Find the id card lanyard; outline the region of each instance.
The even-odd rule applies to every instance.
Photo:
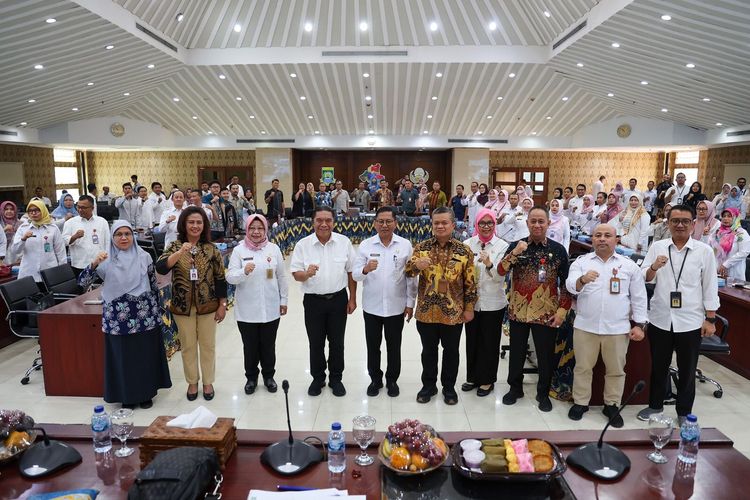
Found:
[[[672,246],[668,247],[669,257],[670,266],[672,270],[673,277],[675,281],[675,287],[674,291],[670,293],[670,307],[676,309],[681,308],[682,304],[682,300],[681,293],[678,289],[682,273],[684,269],[685,263],[690,249],[686,247],[686,252],[678,274],[675,274],[671,252],[671,247]]]
[[[198,280],[198,274],[197,269],[195,263],[195,257],[198,252],[198,247],[194,247],[190,249],[191,257],[191,267],[189,272],[189,276],[190,280],[194,282]]]

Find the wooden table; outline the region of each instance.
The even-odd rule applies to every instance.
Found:
[[[719,288],[720,308],[717,313],[728,319],[730,327],[729,334],[726,339],[731,348],[730,355],[709,355],[710,358],[746,378],[750,379],[750,320],[750,291],[731,287]]]
[[[563,476],[575,496],[580,499],[600,498],[645,500],[675,497],[717,500],[747,498],[743,478],[750,476],[750,460],[734,449],[732,441],[716,429],[707,428],[702,430],[695,481],[673,482],[677,450],[676,437],[664,450],[670,461],[662,466],[647,461],[646,456],[653,448],[644,430],[612,430],[607,433],[607,441],[619,447],[632,461],[631,470],[617,482],[603,482],[590,479],[574,470],[568,469]],[[333,484],[325,463],[317,464],[298,476],[282,477],[260,464],[259,455],[268,444],[286,438],[286,432],[238,430],[238,448],[228,462],[222,487],[223,498],[244,499],[250,489],[275,490],[278,484],[306,486],[320,488],[333,486],[348,489],[350,494],[365,495],[372,500],[381,498],[381,466],[356,467],[352,460],[358,452],[352,442],[347,443],[347,471]],[[62,440],[80,451],[84,461],[80,465],[46,478],[33,481],[20,477],[16,461],[0,466],[0,498],[27,498],[30,494],[78,488],[93,488],[101,491],[100,499],[126,498],[128,489],[139,471],[139,452],[126,458],[103,461],[102,456],[96,457],[92,448],[90,430],[86,425],[43,425],[52,438]],[[542,432],[500,432],[494,433],[444,433],[447,442],[452,445],[467,437],[536,437],[556,443],[565,455],[581,444],[596,440],[599,432],[589,431]],[[368,453],[375,454],[377,445],[383,436],[379,432]],[[362,477],[353,478],[351,471],[354,467],[361,471]],[[128,442],[130,446],[138,448],[137,438]],[[141,428],[135,431],[136,436],[143,432]]]

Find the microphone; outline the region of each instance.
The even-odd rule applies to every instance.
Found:
[[[646,382],[641,379],[634,387],[632,391],[620,408],[608,421],[601,434],[598,441],[585,444],[572,451],[565,460],[570,466],[578,469],[598,479],[607,480],[616,480],[629,470],[631,465],[630,459],[618,448],[603,441],[604,434],[613,421],[630,402],[636,394],[640,393],[645,388]]]
[[[45,431],[42,427],[24,427],[16,427],[17,430],[28,432],[34,430],[42,432],[43,440],[31,446],[23,452],[19,460],[19,470],[22,476],[26,478],[33,478],[45,476],[53,473],[67,466],[76,464],[81,462],[82,458],[79,452],[75,449],[59,441],[54,440],[50,440]]]
[[[288,442],[291,446],[294,440],[293,437],[290,418],[290,413],[289,409],[288,396],[289,385],[288,380],[284,379],[282,383],[282,389],[284,393],[285,397],[286,410],[289,435],[288,438]]]

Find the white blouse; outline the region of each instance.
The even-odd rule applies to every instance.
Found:
[[[280,306],[287,306],[288,292],[288,281],[281,251],[276,244],[269,242],[261,249],[257,251],[251,250],[243,243],[235,247],[230,258],[226,279],[228,283],[236,285],[235,298],[235,318],[238,322],[257,323],[267,323],[280,318]],[[244,268],[250,262],[256,265],[252,272],[246,274]]]
[[[32,276],[36,282],[41,282],[40,270],[57,266],[67,262],[67,258],[65,246],[60,230],[53,223],[37,227],[28,222],[24,222],[19,227],[14,236],[12,247],[13,254],[21,258],[21,262],[18,277]],[[22,242],[22,237],[28,230],[35,235]]]

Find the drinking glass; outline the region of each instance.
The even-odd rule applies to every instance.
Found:
[[[127,447],[126,442],[133,429],[133,413],[132,409],[122,408],[113,413],[111,417],[112,427],[114,435],[121,441],[121,448],[114,452],[116,457],[126,457],[131,455],[134,451],[134,449]]]
[[[361,449],[361,454],[355,458],[355,463],[361,466],[366,466],[373,463],[374,459],[366,453],[366,448],[372,443],[375,433],[376,418],[368,415],[361,415],[353,418],[353,436],[355,441]]]
[[[652,415],[649,419],[648,426],[649,435],[655,447],[655,451],[649,454],[647,458],[654,463],[661,464],[668,462],[668,458],[662,454],[662,449],[669,441],[672,435],[674,426],[674,419],[661,413]]]

